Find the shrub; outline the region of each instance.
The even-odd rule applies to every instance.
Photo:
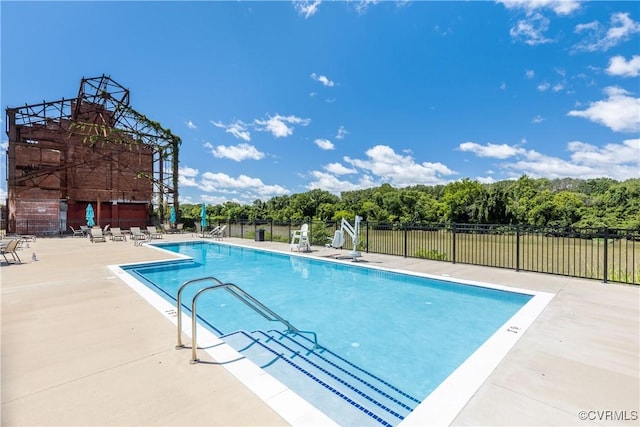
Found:
[[[429,259],[442,261],[446,261],[448,258],[446,253],[438,251],[439,250],[433,249],[429,250],[425,249],[418,249],[414,255],[418,258]]]

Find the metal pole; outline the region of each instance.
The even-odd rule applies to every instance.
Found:
[[[520,226],[516,224],[516,271],[519,271],[520,251]]]

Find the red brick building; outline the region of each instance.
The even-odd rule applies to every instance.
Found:
[[[173,205],[179,213],[177,183],[178,150],[180,139],[129,107],[129,91],[105,76],[81,80],[79,93],[76,98],[6,109],[8,138],[7,163],[8,196],[7,205],[7,231],[11,233],[34,234],[59,234],[86,224],[85,213],[88,203],[93,205],[96,225],[104,226],[108,224],[125,228],[163,221]]]

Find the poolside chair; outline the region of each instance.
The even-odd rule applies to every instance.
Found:
[[[131,237],[131,239],[135,241],[138,240],[146,240],[148,235],[141,231],[140,227],[130,227]]]
[[[341,230],[336,230],[333,238],[328,238],[330,237],[326,238],[332,241],[324,246],[328,248],[341,249],[344,245],[344,236]]]
[[[150,239],[154,239],[155,238],[159,239],[163,237],[161,232],[157,230],[158,229],[154,226],[147,226],[147,235],[148,233]]]
[[[222,240],[224,236],[224,233],[226,229],[227,226],[228,225],[224,224],[215,228],[210,233],[211,237],[212,237],[218,240]]]
[[[87,226],[82,226],[81,224],[80,228],[82,233],[83,233],[83,237],[87,237],[89,234],[90,228]]]
[[[111,229],[110,240],[115,241],[126,241],[126,236],[122,232],[120,227],[115,227]]]
[[[111,235],[110,224],[107,224],[103,229],[103,233],[105,237]]]
[[[202,233],[202,237],[213,237],[215,233],[219,232],[220,226],[218,225],[211,230],[205,233]]]
[[[309,224],[304,223],[299,230],[292,231],[292,239],[290,245],[290,250],[305,251],[311,251],[308,233]]]
[[[16,251],[18,246],[19,240],[17,239],[13,239],[8,242],[6,246],[0,248],[0,252],[4,258],[8,265],[9,264],[22,263]],[[13,261],[14,262],[10,262],[6,256],[7,254],[11,254]]]
[[[95,227],[90,229],[90,238],[91,242],[95,243],[98,242],[106,242],[106,239],[103,233],[103,230],[99,227]]]
[[[184,224],[182,223],[178,223],[176,227],[176,232],[179,233],[183,233],[184,231]]]
[[[84,234],[82,230],[80,229],[74,229],[74,227],[70,226],[70,230],[71,229],[73,233],[72,237],[84,237]]]

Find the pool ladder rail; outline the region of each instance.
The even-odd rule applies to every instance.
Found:
[[[197,299],[204,293],[219,289],[225,290],[269,321],[281,322],[287,328],[284,334],[307,334],[313,336],[314,349],[319,349],[323,348],[317,343],[317,334],[312,331],[308,331],[300,330],[245,291],[238,286],[232,283],[225,283],[214,277],[204,277],[187,281],[182,284],[177,293],[177,336],[178,342],[175,348],[180,350],[186,346],[182,343],[182,293],[185,288],[196,283],[209,282],[214,284],[205,287],[197,291],[192,300],[191,306],[192,334],[192,358],[189,363],[193,364],[198,363],[197,352]]]

